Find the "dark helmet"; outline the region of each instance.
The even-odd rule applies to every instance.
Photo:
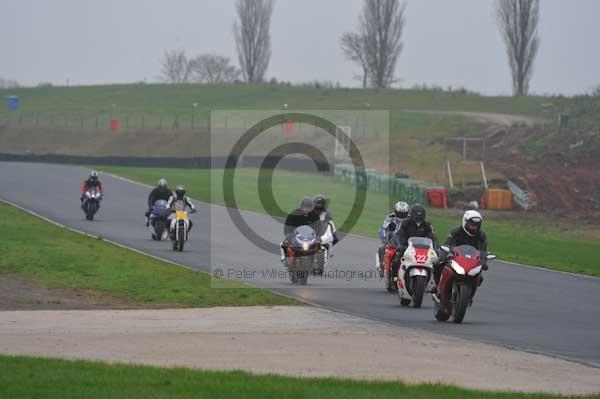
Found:
[[[300,208],[305,215],[311,212],[314,208],[314,200],[308,197],[304,197],[306,198],[303,198],[300,204]]]
[[[409,214],[409,216],[411,220],[419,225],[425,221],[426,217],[426,211],[424,207],[422,205],[418,204],[414,204],[410,209]]]
[[[178,185],[175,190],[175,193],[178,199],[183,199],[186,193],[186,190],[184,186],[182,185]]]
[[[406,202],[400,201],[394,205],[394,214],[400,219],[406,219],[408,216],[409,210],[409,206]]]
[[[326,209],[326,200],[324,196],[320,194],[319,194],[314,198],[313,203],[314,201],[314,208],[318,211],[322,211]]]

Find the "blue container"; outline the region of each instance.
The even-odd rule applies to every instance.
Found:
[[[20,105],[20,98],[17,96],[12,95],[14,96],[6,96],[5,99],[5,103],[6,109],[11,110],[18,110]]]

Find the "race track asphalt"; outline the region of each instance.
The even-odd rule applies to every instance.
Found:
[[[349,235],[336,247],[325,278],[309,278],[308,286],[293,287],[286,279],[277,256],[256,247],[239,232],[223,207],[196,202],[199,212],[192,216],[194,231],[183,253],[172,252],[169,242],[153,242],[143,220],[148,187],[106,175],[102,176],[106,189],[106,195],[95,222],[86,221],[79,205],[79,186],[89,170],[71,166],[1,162],[0,167],[0,197],[64,225],[112,240],[153,255],[194,268],[238,279],[316,304],[368,318],[453,336],[569,359],[600,367],[600,279],[537,269],[500,261],[492,262],[484,282],[462,324],[440,323],[433,318],[431,298],[427,297],[421,309],[400,308],[397,295],[386,293],[373,268],[377,240]],[[280,222],[268,216],[242,211],[243,219],[268,241],[278,243],[283,233]]]

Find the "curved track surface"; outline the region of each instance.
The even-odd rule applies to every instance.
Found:
[[[106,189],[106,196],[96,221],[86,222],[79,206],[79,183],[86,175],[87,169],[69,166],[19,163],[0,163],[0,197],[67,226],[106,238],[156,256],[194,268],[236,278],[320,305],[349,313],[408,327],[419,328],[439,333],[570,359],[600,367],[600,279],[542,270],[499,261],[493,262],[463,324],[439,323],[433,319],[431,299],[425,298],[423,309],[401,308],[396,295],[386,293],[381,282],[372,269],[377,240],[348,235],[335,249],[335,257],[330,261],[328,278],[311,278],[306,287],[296,287],[273,273],[282,271],[278,257],[255,247],[233,225],[225,208],[197,202],[199,212],[193,216],[195,227],[184,253],[172,252],[169,242],[153,242],[143,221],[143,215],[148,187],[109,176],[102,176]],[[269,241],[279,242],[282,232],[280,222],[270,217],[251,212],[242,212],[245,221]]]

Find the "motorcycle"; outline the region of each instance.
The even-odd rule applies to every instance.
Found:
[[[397,253],[397,248],[392,245],[388,245],[386,246],[383,264],[383,279],[385,287],[388,292],[393,293],[397,291],[398,287],[397,283],[394,280],[395,276],[393,275],[392,266],[392,261]]]
[[[335,230],[335,226],[332,221],[327,221],[324,217],[325,213],[323,213],[319,222],[319,235],[320,249],[317,253],[313,270],[313,274],[317,275],[321,274],[325,271],[328,261],[331,256],[331,248],[333,244],[334,238],[333,234]]]
[[[463,321],[467,308],[472,305],[473,299],[477,289],[481,282],[482,263],[482,259],[492,260],[497,258],[493,253],[483,254],[473,247],[466,245],[455,247],[452,252],[448,247],[442,246],[441,249],[447,253],[446,258],[447,262],[442,272],[438,286],[438,296],[433,295],[434,303],[434,316],[439,321],[445,322],[452,316],[454,323],[460,323]]]
[[[171,233],[171,237],[174,251],[182,252],[184,247],[185,242],[187,242],[189,233],[189,224],[190,224],[188,212],[184,210],[180,211],[175,211],[171,221],[170,229]]]
[[[321,244],[314,229],[307,225],[297,227],[293,232],[287,250],[287,254],[286,261],[289,272],[290,279],[293,284],[307,285],[308,274],[314,269],[316,254],[321,250]]]
[[[413,237],[408,240],[408,246],[401,260],[397,278],[398,295],[402,306],[408,306],[412,302],[414,308],[420,308],[422,304],[424,294],[431,279],[433,272],[433,266],[438,261],[438,257],[433,245],[433,241],[429,238]]]
[[[100,207],[100,202],[102,198],[102,194],[97,187],[92,187],[84,193],[84,200],[82,206],[82,208],[86,216],[86,220],[92,221],[95,215]]]
[[[169,231],[168,226],[168,219],[171,212],[167,205],[169,203],[164,200],[157,200],[154,205],[151,212],[149,218],[149,225],[151,233],[152,239],[156,241],[165,240],[168,238]]]
[[[384,270],[385,249],[383,254],[383,258],[382,258],[378,249],[375,260],[376,269],[378,270],[380,279],[382,279],[385,277]],[[380,227],[379,232],[381,243],[382,246],[387,244],[388,240],[386,231],[384,227]]]

